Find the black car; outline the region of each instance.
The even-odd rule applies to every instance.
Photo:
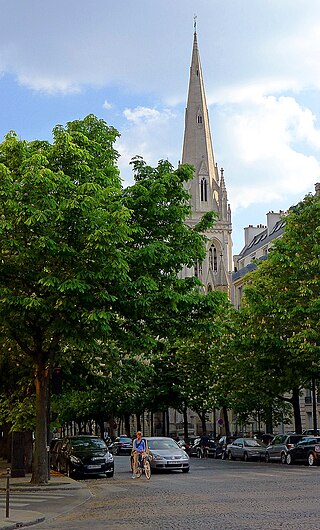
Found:
[[[122,435],[118,437],[109,445],[109,450],[115,455],[119,455],[123,454],[130,455],[133,448],[133,444],[132,439],[125,435]]]
[[[191,452],[192,452],[192,448],[195,442],[199,437],[191,436],[190,437],[186,439],[179,442],[178,441],[178,445],[184,449],[189,456],[190,456]]]
[[[61,447],[58,458],[57,465],[58,471],[65,473],[69,476],[76,474],[82,475],[85,474],[98,474],[103,473],[107,476],[112,477],[114,473],[114,460],[105,443],[100,437],[88,435],[79,435],[77,436],[70,436],[63,438]]]
[[[320,437],[305,437],[300,441],[292,448],[288,452],[286,458],[286,464],[298,463],[302,463],[306,465],[312,466],[320,464]]]
[[[289,450],[293,447],[305,437],[303,435],[293,434],[279,434],[274,437],[270,444],[266,447],[265,458],[266,462],[275,461],[279,461],[284,464]]]

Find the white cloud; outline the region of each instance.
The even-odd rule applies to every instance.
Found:
[[[287,199],[291,195],[312,191],[313,185],[320,177],[320,164],[318,158],[320,151],[320,131],[316,127],[316,119],[310,110],[302,107],[291,97],[279,97],[269,96],[258,99],[236,107],[221,110],[224,117],[223,122],[223,137],[228,139],[228,143],[226,156],[234,171],[241,176],[237,183],[234,179],[230,186],[230,197],[233,209],[247,207],[252,204],[269,202],[273,200]]]
[[[107,101],[109,100],[105,100],[103,104],[103,108],[106,110],[110,110],[113,106],[110,102]]]
[[[117,143],[117,149],[121,156],[119,163],[122,176],[127,184],[131,182],[131,175],[129,167],[130,160],[135,156],[142,156],[149,165],[156,165],[160,159],[167,159],[176,167],[180,156],[181,142],[181,138],[175,138],[178,130],[172,126],[180,121],[180,117],[171,110],[166,108],[162,109],[143,107],[138,106],[132,109],[126,108],[123,113],[127,121],[127,124],[122,131],[121,139]],[[180,132],[182,137],[183,123],[180,122],[181,128]]]

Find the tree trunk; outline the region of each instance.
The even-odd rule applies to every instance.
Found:
[[[138,431],[142,431],[141,426],[141,417],[140,413],[136,413],[137,430]]]
[[[299,388],[297,387],[292,390],[292,395],[291,402],[293,407],[294,417],[295,431],[298,435],[302,433],[302,425],[300,407],[299,392]]]
[[[202,428],[202,432],[205,433],[206,431],[206,412],[202,412],[201,417]]]
[[[39,355],[35,365],[35,379],[34,377],[36,393],[36,415],[35,438],[35,446],[32,477],[31,479],[31,483],[40,485],[48,483],[49,473],[47,442],[47,416],[48,404],[49,382],[49,372],[48,367],[44,361],[42,355]]]
[[[228,411],[226,406],[224,406],[222,407],[224,422],[225,428],[225,432],[226,436],[230,436],[230,429],[228,415]]]
[[[125,413],[124,416],[125,433],[129,438],[130,436],[130,417],[129,413]]]
[[[26,473],[31,473],[32,471],[33,448],[32,431],[26,431],[25,434],[24,453],[25,469]]]
[[[166,426],[166,413],[164,410],[162,413],[162,436],[166,436],[166,430],[165,432]]]
[[[273,415],[272,406],[271,406],[267,408],[266,413],[266,433],[273,433]]]
[[[184,439],[187,440],[188,440],[189,436],[188,427],[187,407],[184,407],[182,413],[183,411],[183,415],[184,433]]]

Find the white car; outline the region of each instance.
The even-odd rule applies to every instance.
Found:
[[[184,473],[189,472],[190,466],[189,461],[189,457],[185,451],[179,447],[177,443],[172,438],[166,437],[147,437],[145,438],[151,457],[151,469],[156,470],[180,470]]]

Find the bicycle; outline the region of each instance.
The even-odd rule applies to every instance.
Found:
[[[139,454],[138,456],[137,463],[137,467],[136,474],[137,478],[140,478],[143,473],[145,474],[147,480],[150,480],[151,476],[151,469],[149,459],[149,455],[145,454],[143,455]]]

